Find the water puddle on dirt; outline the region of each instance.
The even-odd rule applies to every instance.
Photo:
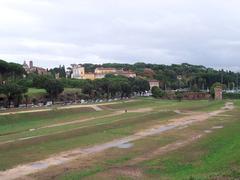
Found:
[[[178,128],[180,130],[188,128],[187,124],[186,126],[182,126]]]
[[[48,166],[48,164],[44,163],[33,163],[31,166],[34,168],[38,169],[41,168],[47,168]]]
[[[215,126],[213,127],[211,128],[213,129],[221,129],[225,126]]]
[[[125,149],[131,148],[133,145],[132,143],[123,143],[125,144],[121,144],[117,146],[118,148]]]
[[[210,130],[206,130],[203,132],[208,133],[212,133],[212,131]]]

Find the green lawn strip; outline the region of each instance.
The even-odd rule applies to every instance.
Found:
[[[211,101],[211,102],[204,100],[200,101],[192,101],[192,103],[188,103],[184,105],[186,106],[181,107],[180,110],[183,109],[184,111],[184,109],[192,111],[200,111],[209,112],[213,111],[218,110],[223,107],[224,107],[225,101]]]
[[[176,101],[172,101],[167,103],[168,102],[163,102],[163,109],[174,110],[178,109],[179,110],[197,111],[209,112],[212,111],[217,110],[224,106],[225,101],[209,101],[205,100],[195,101],[189,101],[185,100],[180,102]],[[158,107],[156,104],[156,108],[158,108]],[[159,103],[155,103],[157,104]]]
[[[79,108],[77,109],[56,110],[45,112],[30,113],[24,114],[17,114],[9,116],[0,116],[0,135],[10,134],[13,133],[19,132],[33,128],[36,128],[53,124],[58,123],[87,118],[95,116],[99,116],[108,114],[110,112],[108,111],[99,111],[97,112],[91,108]]]
[[[64,88],[64,93],[81,93],[81,89],[79,88]]]
[[[12,144],[8,144],[0,146],[0,169],[6,169],[14,166],[18,164],[23,163],[39,160],[47,157],[51,154],[71,149],[78,147],[83,147],[91,145],[98,143],[102,143],[113,139],[123,137],[131,134],[141,127],[146,129],[146,125],[151,121],[155,121],[157,122],[166,119],[177,114],[173,113],[161,113],[161,117],[159,117],[159,114],[151,114],[147,116],[144,116],[132,118],[126,118],[126,120],[114,122],[114,123],[100,125],[81,129],[47,136],[19,142]]]
[[[60,178],[60,180],[79,180],[86,177],[94,175],[100,172],[104,171],[104,167],[100,166],[94,166],[96,167],[89,168],[82,171],[77,172],[73,173],[66,174],[66,175]]]
[[[169,154],[144,163],[143,167],[146,169],[146,173],[151,176],[160,178],[179,179],[188,179],[191,177],[197,179],[213,179],[213,177],[221,177],[228,176],[233,179],[240,174],[240,131],[240,122],[238,118],[240,114],[238,110],[231,113],[235,117],[224,117],[225,121],[223,129],[216,130],[211,134],[210,134],[199,141],[173,152],[170,152]],[[215,118],[217,123],[218,118]],[[220,123],[223,124],[223,121]]]
[[[130,109],[143,108],[150,107],[155,109],[153,110],[174,110],[178,109],[181,110],[200,111],[205,111],[207,112],[219,109],[219,108],[223,107],[225,102],[223,101],[218,101],[198,100],[200,101],[193,100],[195,101],[185,100],[180,102],[175,100],[165,100],[157,99],[159,100],[154,99],[150,99],[146,98],[147,99],[140,99],[141,103],[137,102],[133,102],[123,103],[108,105],[106,107],[114,109]]]
[[[15,134],[11,134],[6,136],[0,136],[0,142],[15,139],[20,138],[24,138],[34,136],[46,135],[59,132],[71,130],[69,129],[75,129],[81,126],[84,127],[82,126],[98,125],[102,123],[110,123],[108,122],[119,120],[111,117],[105,118],[103,118],[99,117],[98,119],[96,115],[96,119],[90,121],[67,125],[56,127],[49,128],[45,129],[41,129],[34,131],[29,131],[30,128],[28,124],[27,127],[28,125],[27,131],[20,132]],[[142,114],[140,113],[127,113],[127,116],[132,117],[139,116],[137,115],[142,116]],[[159,115],[156,116],[161,116],[161,112],[149,112],[144,114],[154,114],[158,113]],[[115,117],[119,117],[120,119],[126,117],[123,115],[115,116]],[[51,123],[53,124],[56,122],[52,120],[51,119]],[[38,126],[31,126],[31,128],[35,128]],[[96,112],[94,113],[98,114],[100,115],[100,111],[99,113]],[[106,113],[111,111],[104,111]],[[80,118],[83,119],[84,119],[84,117]],[[26,122],[24,125],[26,126]],[[93,113],[91,113],[91,114],[95,114]],[[68,121],[70,119],[69,117]],[[46,122],[49,123],[49,121]]]
[[[27,93],[26,94],[31,98],[35,98],[47,95],[47,93],[45,89],[31,88],[29,88]],[[75,88],[64,88],[64,93],[81,93],[81,89]]]
[[[139,126],[139,129],[143,129],[146,127],[141,125],[144,125],[149,126],[154,125],[157,123],[163,123],[164,121],[177,116],[180,116],[172,112],[156,112],[154,113],[149,113],[145,114],[139,113],[127,113],[125,114],[112,117],[96,119],[88,122],[71,125],[62,126],[53,128],[49,128],[36,131],[28,132],[23,136],[19,137],[24,138],[34,136],[42,136],[42,138],[48,137],[48,141],[52,136],[63,134],[61,135],[64,135],[68,133],[73,134],[73,132],[76,132],[78,136],[80,130],[82,134],[86,130],[93,128],[95,129],[96,127],[97,126],[101,128],[108,127],[112,128],[116,128],[127,125],[128,124],[133,124],[137,127]],[[30,139],[32,140],[23,140],[26,141],[34,141],[34,139]],[[5,138],[5,140],[10,140],[6,138]],[[138,130],[137,128],[135,129]]]
[[[88,121],[75,123],[73,124],[58,126],[54,127],[50,127],[41,129],[38,129],[34,131],[26,131],[16,134],[9,135],[0,137],[0,142],[17,139],[20,138],[25,138],[35,136],[45,136],[58,133],[66,132],[72,130],[83,128],[86,128],[91,126],[95,126],[112,123],[117,121],[124,120],[127,118],[141,116],[141,113],[126,113],[128,114],[116,115],[111,117],[107,117],[101,118],[101,116],[99,117],[94,117],[94,119]]]
[[[156,125],[156,123],[162,123],[170,118],[181,117],[181,115],[178,115],[172,112],[150,112],[145,114],[143,113],[128,113],[112,117],[102,118],[96,118],[96,119],[85,122],[70,125],[66,125],[62,126],[43,129],[41,129],[34,131],[30,131],[22,133],[21,134],[8,136],[3,139],[4,138],[0,139],[5,141],[10,140],[18,138],[25,138],[35,136],[45,136],[68,132],[69,131],[77,130],[94,127],[96,126],[100,126],[117,123],[119,121],[125,121],[125,124],[134,121],[136,126],[139,126],[139,130],[143,129],[147,126]],[[162,121],[158,122],[157,122],[159,119],[160,116]],[[150,119],[146,121],[145,120],[145,119]]]
[[[27,93],[26,94],[31,98],[35,98],[40,97],[46,95],[47,95],[47,93],[45,89],[30,88],[29,88]]]

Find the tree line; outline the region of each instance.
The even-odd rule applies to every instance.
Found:
[[[22,65],[15,63],[9,63],[3,60],[0,60],[0,83],[1,83],[6,80],[14,80],[18,78],[22,78],[22,77],[25,72],[25,71],[22,66]]]
[[[106,98],[107,99],[117,97],[123,98],[124,97],[129,97],[134,93],[142,94],[149,90],[149,86],[148,79],[156,79],[160,81],[161,85],[160,89],[153,89],[154,96],[159,97],[163,96],[164,90],[186,88],[190,89],[192,91],[197,91],[201,89],[210,89],[214,83],[219,82],[224,85],[224,87],[231,89],[238,87],[239,81],[238,74],[230,71],[216,70],[202,66],[191,65],[186,63],[178,65],[162,65],[141,63],[129,64],[113,64],[109,63],[101,65],[102,67],[113,67],[117,69],[131,70],[137,73],[138,77],[136,78],[128,78],[121,76],[116,76],[109,74],[103,79],[89,80],[82,80],[66,78],[65,66],[61,66],[51,69],[49,75],[39,75],[35,73],[27,74],[21,65],[0,60],[0,94],[4,95],[4,97],[0,96],[0,100],[7,99],[8,105],[9,107],[11,103],[15,106],[18,106],[23,98],[27,99],[28,98],[26,94],[27,90],[32,87],[45,89],[47,91],[49,99],[54,102],[57,98],[64,90],[64,88],[80,88],[85,98],[90,99]],[[95,68],[100,66],[100,65],[90,64],[82,64],[85,66],[86,72],[93,72]],[[54,78],[57,72],[60,78],[59,80]]]
[[[161,88],[165,90],[178,89],[183,88],[187,88],[194,91],[201,90],[205,90],[210,89],[212,85],[216,82],[220,82],[220,83],[225,85],[229,89],[236,89],[240,83],[240,79],[239,74],[231,71],[220,70],[216,70],[212,68],[208,68],[200,65],[192,65],[187,63],[179,64],[166,65],[156,64],[150,64],[138,62],[140,63],[128,64],[108,63],[101,66],[106,67],[110,67],[119,69],[130,70],[134,71],[138,75],[150,79],[155,79],[161,81]],[[90,71],[101,65],[83,64]]]
[[[116,76],[109,74],[103,79],[89,80],[84,80],[64,78],[65,70],[64,66],[61,66],[58,68],[51,69],[49,75],[40,75],[33,73],[27,74],[21,65],[13,63],[8,63],[4,61],[0,61],[0,73],[1,77],[0,86],[0,101],[5,101],[5,107],[9,107],[13,104],[17,108],[23,100],[28,101],[28,97],[27,92],[29,88],[34,88],[45,89],[48,95],[49,100],[50,100],[54,103],[58,97],[64,90],[64,88],[78,88],[82,90],[83,97],[86,99],[106,99],[118,97],[120,98],[129,97],[135,92],[136,93],[142,94],[149,90],[149,84],[147,80],[140,78],[128,78],[121,76]],[[58,73],[61,75],[61,79],[55,79],[55,74]]]

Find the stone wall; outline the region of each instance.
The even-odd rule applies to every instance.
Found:
[[[183,92],[183,99],[188,100],[207,100],[211,98],[209,97],[211,97],[209,93],[201,92]],[[168,91],[165,96],[164,98],[167,99],[176,99],[176,95],[174,91]]]

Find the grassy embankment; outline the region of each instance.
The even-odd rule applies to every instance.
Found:
[[[174,117],[181,116],[171,111],[160,111],[163,110],[173,110],[177,109],[206,111],[210,109],[217,109],[224,104],[222,102],[194,101],[185,101],[181,102],[173,101],[166,101],[147,99],[142,99],[137,102],[122,102],[116,105],[109,105],[107,106],[113,110],[106,110],[98,112],[93,112],[89,109],[71,109],[57,112],[53,111],[37,113],[31,113],[14,115],[0,116],[0,135],[1,133],[0,142],[3,142],[7,140],[13,140],[19,138],[24,138],[34,136],[41,136],[36,138],[4,144],[0,145],[0,170],[11,168],[19,164],[40,160],[47,157],[52,154],[78,147],[83,147],[112,140],[113,139],[130,135],[140,130],[165,121]],[[144,107],[152,108],[152,112],[132,113],[128,113],[105,118],[101,118],[100,116],[122,110],[126,108],[131,109],[138,109]],[[80,122],[73,125],[67,125],[56,127],[41,129],[34,131],[28,131],[28,129],[41,127],[47,125],[55,124],[61,122],[85,119],[91,117],[96,117],[86,122]]]
[[[171,179],[182,180],[189,179],[193,180],[218,179],[240,179],[240,122],[239,118],[240,114],[240,101],[235,101],[236,109],[221,116],[214,117],[205,122],[198,123],[184,129],[178,130],[178,129],[156,136],[149,137],[135,142],[133,147],[128,149],[123,149],[113,148],[105,152],[98,155],[92,159],[88,159],[87,163],[83,166],[79,165],[77,161],[72,163],[75,170],[55,176],[58,179],[66,180],[85,179],[157,179]],[[147,160],[142,161],[136,164],[133,163],[135,158],[141,157],[145,157],[146,154],[151,154],[160,147],[177,141],[186,139],[197,134],[204,134],[203,138],[193,143],[187,145],[176,150],[167,152],[163,155],[157,155]],[[54,173],[55,169],[53,168],[46,171],[46,175],[41,178],[42,179]],[[224,127],[219,129],[214,129],[215,126]],[[206,133],[205,130],[211,130],[211,133]],[[57,169],[59,174],[59,169]]]

